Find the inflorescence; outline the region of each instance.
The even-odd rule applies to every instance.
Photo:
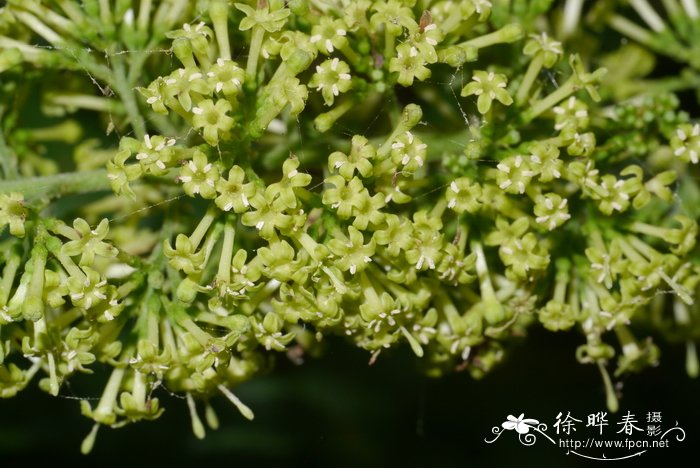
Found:
[[[91,373],[98,365],[112,370],[97,404],[82,401],[82,414],[96,422],[82,449],[91,450],[98,428],[158,418],[163,411],[156,396],[159,386],[185,396],[196,436],[205,436],[196,405],[203,402],[210,427],[218,426],[209,399],[223,394],[250,420],[254,414],[230,389],[269,368],[278,354],[312,353],[328,336],[340,336],[377,357],[381,351],[408,345],[428,376],[461,369],[479,378],[496,366],[533,326],[583,332],[575,357],[600,369],[611,411],[618,407],[615,379],[658,363],[659,351],[649,333],[686,344],[688,375],[699,375],[695,344],[700,336],[698,227],[700,123],[692,118],[693,103],[681,103],[675,92],[698,88],[700,20],[697,1],[663,1],[668,11],[657,12],[646,2],[601,1],[582,12],[582,2],[462,0],[317,1],[135,0],[131,1],[11,0],[0,11],[0,170],[0,267],[0,397],[12,397],[40,372],[39,387],[55,396],[75,373]],[[601,29],[632,41],[607,50],[576,46]],[[657,54],[668,55],[686,67],[675,76],[649,77]],[[103,119],[96,139],[71,116],[77,111]],[[27,108],[55,119],[27,127]],[[52,152],[68,149],[73,160],[60,160]]]

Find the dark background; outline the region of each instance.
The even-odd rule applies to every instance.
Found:
[[[383,353],[374,366],[367,366],[368,355],[341,342],[332,343],[324,357],[297,366],[281,361],[275,371],[237,387],[236,394],[255,411],[256,419],[249,423],[223,398],[213,402],[222,424],[218,431],[209,431],[203,442],[193,437],[185,402],[161,390],[158,394],[166,411],[159,421],[141,423],[114,430],[101,427],[93,453],[85,457],[79,454],[80,442],[90,429],[91,422],[79,414],[79,401],[42,394],[33,383],[16,398],[0,401],[0,466],[6,468],[70,463],[74,466],[207,466],[295,466],[312,467],[437,466],[444,467],[523,466],[632,466],[657,466],[661,463],[679,464],[682,457],[691,457],[700,438],[699,381],[689,379],[684,372],[684,353],[681,346],[663,346],[662,365],[625,379],[620,412],[610,416],[604,435],[614,436],[620,416],[629,410],[636,415],[640,427],[646,427],[646,412],[661,410],[665,429],[677,423],[687,431],[684,443],[671,440],[671,447],[652,450],[631,460],[613,462],[591,461],[566,454],[566,449],[555,447],[542,437],[531,447],[521,446],[513,432],[505,432],[495,444],[486,444],[483,438],[492,438],[490,430],[511,414],[537,419],[551,426],[560,410],[585,421],[579,425],[580,439],[592,434],[584,426],[588,413],[606,410],[601,379],[595,367],[577,364],[573,351],[583,338],[574,333],[552,333],[534,329],[524,344],[513,352],[505,363],[484,380],[476,382],[463,372],[435,380],[426,378],[415,369],[416,358],[407,349]],[[79,396],[98,397],[102,389],[97,388]],[[70,389],[62,388],[62,395],[76,392],[77,383]]]

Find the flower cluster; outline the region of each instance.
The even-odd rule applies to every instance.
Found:
[[[504,359],[513,342],[535,325],[554,331],[576,328],[583,333],[576,359],[596,365],[602,374],[611,411],[618,407],[609,369],[615,378],[657,363],[660,351],[651,339],[637,338],[637,324],[647,322],[688,346],[688,374],[699,374],[694,342],[700,337],[700,251],[697,246],[699,123],[689,117],[665,80],[646,93],[615,74],[614,50],[600,62],[567,41],[575,8],[565,7],[562,24],[547,31],[549,2],[535,2],[526,15],[508,2],[415,0],[306,2],[271,0],[231,4],[225,1],[59,2],[9,2],[0,12],[0,72],[10,86],[21,87],[23,70],[78,68],[106,86],[104,96],[52,97],[52,106],[90,108],[109,118],[109,131],[129,129],[112,147],[108,139],[75,146],[77,174],[56,174],[37,144],[42,138],[71,140],[70,127],[38,129],[0,164],[6,180],[0,181],[0,297],[0,396],[12,397],[41,371],[40,387],[55,396],[72,376],[102,366],[112,369],[98,403],[82,402],[81,412],[95,423],[82,448],[90,451],[99,428],[158,418],[164,412],[155,394],[160,385],[185,396],[196,437],[206,434],[196,404],[203,401],[210,427],[218,425],[208,400],[222,394],[249,420],[254,414],[230,389],[268,368],[282,352],[313,353],[325,337],[336,335],[377,357],[407,344],[430,376],[463,369],[479,379]],[[652,48],[658,44],[614,8],[602,4],[591,14],[605,14],[609,25]],[[138,52],[130,62],[110,43],[136,50],[166,41],[171,60],[152,60]],[[683,1],[688,17],[672,16],[679,31],[700,27],[697,8]],[[630,3],[659,34],[667,25],[642,1]],[[61,203],[59,194],[92,192],[84,206],[45,209]],[[115,54],[106,63],[80,51],[86,43]],[[43,51],[10,37],[41,37],[57,49]],[[142,65],[149,70],[148,79],[138,82]]]

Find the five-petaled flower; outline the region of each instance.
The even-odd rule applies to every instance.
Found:
[[[322,93],[326,105],[330,106],[334,103],[334,99],[341,93],[348,91],[352,84],[351,80],[350,69],[347,64],[336,57],[337,58],[329,59],[316,67],[316,72],[311,78],[308,84],[311,87]]]
[[[241,87],[245,77],[244,71],[234,61],[218,58],[216,62],[206,74],[210,85],[212,86],[216,93],[223,93],[229,99],[234,99],[241,91]]]
[[[310,43],[315,45],[320,52],[327,55],[331,53],[337,48],[342,49],[348,44],[346,26],[345,22],[341,19],[334,20],[328,17],[323,17],[318,25],[313,27],[310,39]]]
[[[236,3],[233,5],[247,16],[240,21],[239,28],[242,32],[257,26],[262,28],[266,31],[271,33],[280,30],[286,22],[287,18],[291,13],[289,9],[281,7],[285,4],[282,2],[273,2],[271,6],[267,1],[259,1],[256,9],[248,5],[240,3]]]
[[[233,126],[234,122],[233,118],[226,114],[232,110],[231,104],[228,100],[220,99],[215,103],[212,100],[208,99],[200,102],[197,106],[192,108],[193,117],[192,124],[195,129],[202,129],[202,134],[205,140],[212,146],[216,146],[221,138],[225,138]]]
[[[693,125],[689,124],[683,124],[677,128],[674,135],[671,139],[671,146],[673,150],[673,154],[681,160],[687,163],[698,164],[700,156],[700,124],[697,123]]]
[[[526,44],[523,50],[524,54],[530,56],[541,55],[545,67],[550,68],[555,65],[563,53],[562,44],[561,42],[551,39],[545,31],[539,34],[532,34],[530,39]]]
[[[21,193],[13,192],[8,194],[0,194],[0,228],[9,225],[11,234],[18,237],[24,237],[25,233],[24,223],[27,213],[24,204],[24,198]]]
[[[504,105],[509,106],[514,101],[506,89],[507,83],[507,77],[499,73],[476,70],[472,78],[473,82],[468,83],[462,90],[460,95],[464,97],[472,95],[478,96],[477,101],[477,105],[478,111],[482,114],[486,114],[491,108],[492,103],[494,99],[499,101]]]
[[[204,198],[209,199],[215,198],[217,194],[215,186],[220,176],[218,168],[208,161],[207,157],[203,152],[196,150],[193,156],[192,160],[188,161],[181,169],[178,179],[183,185],[184,192],[192,197],[199,195]]]
[[[71,257],[81,255],[80,266],[88,266],[94,263],[95,256],[109,257],[115,257],[118,253],[118,249],[110,244],[104,242],[109,230],[109,223],[107,219],[104,219],[93,229],[84,219],[78,218],[73,222],[73,229],[64,231],[71,239],[61,247],[62,253]]]
[[[422,54],[420,54],[418,48],[408,43],[404,43],[399,45],[396,49],[396,57],[391,58],[389,67],[390,71],[398,73],[397,82],[403,86],[411,86],[416,78],[422,82],[431,76],[431,71],[426,66],[426,60]]]
[[[233,165],[228,174],[228,179],[222,177],[216,182],[215,186],[216,190],[219,194],[215,201],[216,205],[223,211],[233,211],[237,213],[242,213],[248,210],[250,206],[249,200],[256,194],[256,188],[253,182],[244,183],[245,175],[244,170],[239,166]]]

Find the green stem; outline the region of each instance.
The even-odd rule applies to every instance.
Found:
[[[30,137],[33,141],[58,141],[73,144],[77,143],[82,138],[82,128],[78,122],[74,120],[65,120],[63,122],[50,127],[46,127],[34,129],[33,128]]]
[[[56,372],[56,365],[54,356],[51,352],[47,353],[47,357],[49,368],[49,380],[50,384],[49,389],[49,393],[53,396],[57,396],[59,391],[59,387],[58,378]]]
[[[191,3],[190,0],[171,0],[169,1],[161,1],[157,10],[151,23],[154,27],[156,33],[160,35],[167,31],[171,30],[181,16],[184,9]]]
[[[364,298],[367,304],[371,305],[373,310],[380,311],[381,309],[381,301],[373,285],[369,279],[364,271],[360,273],[360,279]]]
[[[424,356],[424,352],[418,341],[412,336],[404,326],[400,326],[400,330],[408,342],[413,351],[419,359]]]
[[[17,175],[16,159],[11,149],[7,144],[2,130],[0,128],[0,168],[2,171],[2,176],[0,179],[0,184],[9,179],[15,179]],[[0,109],[0,120],[4,114],[3,109]]]
[[[220,236],[223,229],[222,223],[216,223],[213,227],[209,232],[206,240],[203,246],[205,253],[204,265],[207,266],[202,273],[206,278],[213,270],[214,263],[209,263],[210,258],[213,250]]]
[[[227,60],[231,59],[230,47],[228,33],[228,7],[224,1],[215,1],[210,4],[209,11],[213,24],[215,34],[219,50],[219,57]]]
[[[257,65],[264,36],[265,30],[260,26],[256,25],[253,28],[246,68],[246,84],[254,87],[256,82],[257,72]]]
[[[52,318],[51,324],[54,329],[68,329],[73,322],[83,317],[83,311],[77,307],[63,312],[59,315]]]
[[[142,140],[146,132],[146,128],[144,120],[138,107],[133,88],[128,81],[123,55],[114,55],[112,64],[114,72],[110,80],[115,90],[119,95],[124,105],[129,121],[135,132],[137,139]]]
[[[198,225],[195,230],[190,237],[190,241],[194,249],[198,247],[201,241],[216,217],[216,209],[210,208],[205,214]]]
[[[63,45],[63,40],[58,34],[32,14],[22,11],[13,11],[14,15],[23,23],[37,34],[39,35],[52,45],[57,47]]]
[[[363,61],[363,57],[354,50],[352,48],[349,44],[347,44],[339,49],[348,60],[352,64],[353,68],[360,70],[366,70],[367,64]]]
[[[687,14],[691,19],[696,20],[700,17],[700,12],[696,0],[681,0],[684,9]]]
[[[246,315],[250,315],[256,310],[260,304],[271,296],[278,290],[280,286],[280,282],[276,280],[269,280],[249,301],[242,303],[241,307],[241,311]]]
[[[103,25],[113,25],[112,13],[109,4],[109,0],[99,0],[100,12],[100,18]]]
[[[204,426],[201,421],[197,413],[195,403],[192,395],[188,392],[186,395],[186,399],[192,422],[192,426],[193,432],[198,439],[203,439],[205,436],[205,431]]]
[[[76,29],[74,24],[69,20],[60,14],[36,3],[24,2],[23,8],[27,8],[27,11],[42,19],[46,24],[62,31],[70,34],[76,38]]]
[[[456,241],[452,241],[457,245],[459,253],[464,253],[470,232],[468,223],[466,220],[466,216],[463,214],[460,218],[459,226],[456,234],[460,238]]]
[[[437,287],[434,291],[434,300],[439,309],[445,316],[454,334],[459,334],[464,332],[465,328],[465,323],[460,313],[443,288]]]
[[[280,63],[268,82],[263,92],[263,96],[267,96],[267,91],[274,85],[289,77],[294,77],[309,67],[313,60],[313,56],[305,51],[297,50],[286,60]]]
[[[70,257],[62,253],[60,249],[52,251],[52,253],[61,264],[69,275],[80,279],[85,281],[85,275],[83,272],[75,263]]]
[[[630,227],[631,230],[639,234],[643,234],[662,239],[668,239],[669,235],[669,229],[661,227],[640,222],[634,222]]]
[[[226,223],[224,230],[224,235],[223,244],[218,267],[217,278],[217,283],[224,284],[228,284],[230,280],[231,264],[233,255],[235,232],[235,227],[231,221]]]
[[[68,0],[58,0],[57,2],[61,8],[64,12],[70,19],[75,25],[81,25],[85,23],[86,19],[83,12],[80,8],[75,2]]]
[[[21,261],[20,256],[13,252],[6,260],[5,266],[2,273],[2,279],[0,282],[0,304],[6,305],[12,288],[12,284],[14,283],[16,274],[19,268],[20,262]]]
[[[117,398],[125,372],[125,367],[118,367],[114,368],[103,393],[97,407],[94,412],[94,419],[99,422],[99,421],[109,417],[113,411],[113,408]]]
[[[568,260],[562,258],[562,261],[557,262],[557,272],[556,277],[555,290],[553,296],[553,298],[556,302],[564,304],[566,297],[566,292],[570,279],[570,265]]]
[[[525,101],[534,82],[542,68],[544,60],[544,54],[538,52],[533,58],[529,65],[525,74],[520,84],[516,97],[516,102],[520,105]]]
[[[342,295],[346,294],[348,290],[343,281],[342,280],[342,275],[340,279],[336,277],[332,270],[326,266],[322,266],[321,268],[326,274],[329,278],[335,289],[338,293]]]
[[[461,43],[458,45],[462,47],[469,46],[479,49],[493,45],[504,43],[510,43],[515,41],[522,37],[523,32],[522,27],[515,23],[512,23],[505,26],[498,30]]]
[[[473,19],[474,15],[468,19],[464,19],[461,15],[457,14],[453,14],[447,16],[446,20],[440,24],[440,29],[446,34],[450,33],[467,22],[473,22],[472,17]]]
[[[395,37],[391,31],[385,26],[385,37],[384,60],[387,64],[389,60],[395,56]]]
[[[662,5],[663,4],[664,8],[668,14],[669,18],[673,18],[678,16],[681,12],[681,8],[677,1],[678,0],[661,0]]]
[[[435,205],[431,210],[429,214],[429,218],[434,218],[441,219],[444,212],[447,207],[447,200],[444,198],[440,198],[435,204]]]
[[[131,51],[129,63],[129,70],[127,78],[127,82],[131,85],[129,86],[133,88],[139,80],[139,78],[143,78],[144,63],[151,54],[151,51],[155,49],[159,43],[160,36],[153,36],[143,49],[144,50]],[[161,114],[152,113],[153,115],[157,115],[163,117]]]
[[[293,238],[296,241],[300,244],[309,255],[314,262],[319,262],[323,259],[319,259],[316,253],[319,245],[307,232],[302,232],[301,234]]]
[[[250,420],[254,420],[254,413],[249,407],[242,403],[240,399],[223,385],[219,384],[217,387],[234,405],[246,419]]]
[[[567,0],[564,9],[561,21],[561,35],[565,38],[571,35],[578,28],[584,0]]]
[[[691,339],[686,342],[686,371],[689,377],[693,378],[697,378],[700,372],[700,366],[698,360],[697,350],[695,344]]]
[[[178,324],[191,334],[197,341],[201,345],[206,348],[208,346],[212,339],[211,335],[204,331],[188,316],[186,312],[181,311],[176,318]]]
[[[632,358],[636,358],[639,355],[640,351],[638,343],[629,329],[629,328],[623,325],[617,325],[614,329],[615,334],[616,334],[624,355]]]
[[[93,191],[107,190],[111,187],[105,168],[91,171],[69,173],[65,173],[49,176],[27,178],[12,180],[0,181],[0,194],[4,193],[17,192],[21,193],[27,198],[39,196],[55,196],[76,193],[95,192]]]
[[[48,252],[45,246],[39,241],[35,246],[32,253],[33,257],[33,268],[32,275],[28,291],[23,304],[23,314],[25,318],[32,321],[36,321],[44,317],[45,309],[42,297],[44,290],[44,275]]]
[[[608,22],[611,27],[618,32],[636,41],[648,46],[652,46],[653,40],[652,33],[621,15],[612,15]]]
[[[476,262],[475,264],[479,281],[481,295],[484,302],[492,302],[496,303],[499,302],[496,297],[490,277],[483,248],[480,242],[473,241],[471,244],[471,249],[476,255]]]
[[[407,122],[402,118],[398,123],[395,128],[392,132],[386,139],[382,145],[378,148],[377,153],[378,158],[382,159],[388,156],[391,151],[391,147],[397,137],[402,134],[412,129],[415,123],[411,122]]]
[[[620,246],[623,253],[628,259],[636,264],[644,264],[648,263],[647,259],[645,258],[637,251],[625,240],[619,236],[618,241],[618,245]]]
[[[637,237],[632,235],[628,235],[627,239],[630,243],[638,252],[642,253],[645,257],[651,261],[655,258],[659,256],[659,252],[654,249],[645,242]]]
[[[571,309],[572,316],[578,320],[581,316],[581,301],[578,292],[578,282],[575,280],[570,282],[569,289],[568,299],[568,303]]]
[[[138,29],[142,31],[147,31],[148,27],[152,5],[152,0],[140,0],[139,12],[138,14],[137,23]]]
[[[137,403],[139,407],[142,411],[146,409],[147,388],[145,375],[139,371],[135,371],[133,381],[132,395],[134,399]]]
[[[25,61],[37,64],[42,64],[42,59],[46,57],[46,50],[36,48],[27,44],[5,36],[0,36],[0,49],[9,49],[16,48],[22,53],[22,57]]]
[[[607,406],[610,412],[614,413],[618,411],[619,407],[619,402],[616,395],[609,375],[604,365],[604,361],[601,360],[596,361],[603,380],[606,392],[606,400]]]
[[[666,27],[662,19],[650,5],[647,0],[630,0],[630,4],[632,7],[649,27],[658,33],[665,31]]]
[[[314,120],[314,124],[317,130],[322,133],[326,132],[334,125],[336,121],[355,106],[355,102],[351,99],[347,99],[329,111],[319,115]]]
[[[181,362],[179,355],[177,351],[177,347],[174,333],[170,321],[166,320],[162,320],[160,323],[161,328],[160,332],[162,337],[163,343],[163,349],[168,350],[173,357],[174,362],[179,363]]]
[[[119,102],[105,97],[101,97],[92,95],[80,94],[55,95],[48,97],[48,101],[52,104],[61,106],[77,108],[102,112],[121,114],[124,110]]]
[[[28,383],[33,377],[41,367],[41,361],[38,361],[32,365],[32,367],[25,372],[25,382]]]
[[[249,124],[249,133],[254,138],[258,138],[263,135],[271,121],[284,109],[279,106],[269,101],[265,102],[265,103],[255,119]]]
[[[559,88],[547,96],[533,104],[531,108],[522,115],[525,122],[529,122],[531,121],[541,114],[566,98],[579,89],[579,85],[578,81],[575,77],[571,77]]]
[[[159,312],[152,307],[147,307],[148,318],[147,325],[147,337],[148,341],[152,343],[157,347],[159,346],[159,334]]]
[[[694,300],[692,296],[692,292],[682,284],[678,283],[675,278],[670,277],[663,269],[659,268],[657,272],[662,279],[670,286],[680,299],[688,305],[694,305]]]
[[[677,76],[651,80],[637,80],[626,83],[624,92],[619,98],[624,98],[638,94],[645,93],[654,94],[668,92],[666,93],[676,92],[688,89],[693,89],[700,88],[700,76],[686,68]]]

